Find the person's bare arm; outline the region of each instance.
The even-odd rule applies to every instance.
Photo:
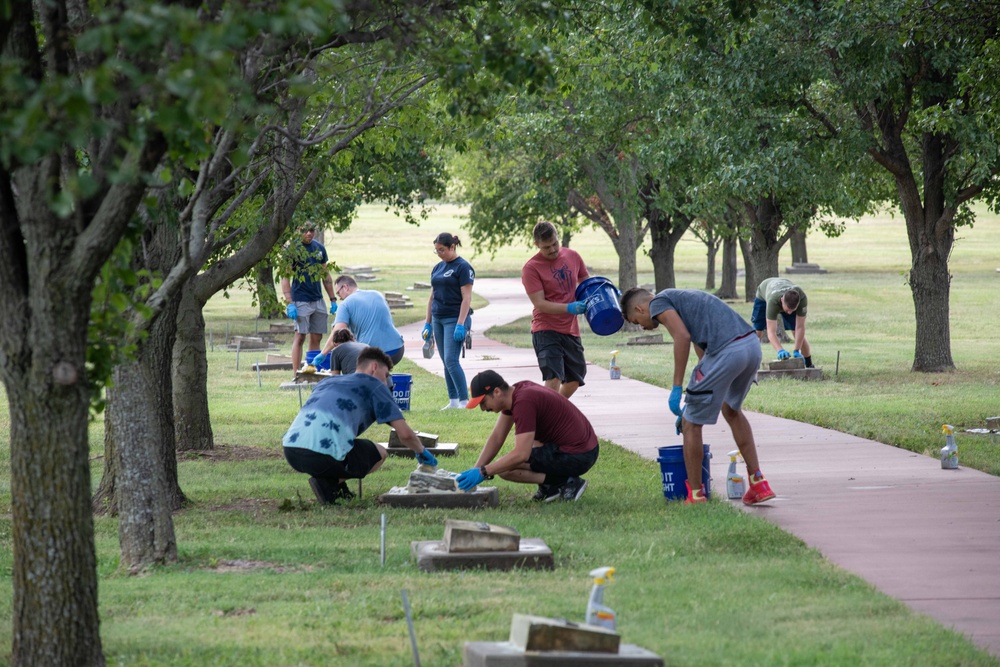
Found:
[[[806,316],[796,316],[794,335],[794,350],[801,352],[805,340],[806,320]]]
[[[494,460],[502,447],[513,425],[513,416],[500,413],[496,423],[479,456],[476,463],[476,467],[481,467],[486,465]]]
[[[486,468],[487,474],[494,475],[518,468],[530,458],[532,448],[535,441],[535,431],[518,434],[516,434],[514,448],[509,452],[494,462],[482,465]]]
[[[425,449],[416,433],[403,418],[389,422],[389,425],[395,429],[401,443],[413,451],[418,454],[422,453]]]
[[[540,312],[554,315],[567,313],[567,304],[547,301],[544,296],[544,290],[540,290],[536,292],[528,293],[528,296],[534,307]]]
[[[282,278],[280,282],[282,292],[285,299],[287,303],[294,303],[292,298],[291,287],[291,281],[287,278]]]
[[[458,324],[464,324],[468,316],[471,306],[472,290],[473,286],[471,283],[466,285],[461,286],[462,301],[461,301],[458,320]]]
[[[778,339],[777,330],[777,320],[766,320],[767,331],[768,339],[774,349],[779,352],[783,349],[782,345]]]
[[[671,309],[661,312],[655,319],[665,326],[673,339],[674,367],[673,386],[683,386],[686,372],[686,368],[692,344],[689,331],[676,310]]]

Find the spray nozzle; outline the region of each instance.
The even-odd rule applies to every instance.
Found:
[[[739,450],[733,450],[728,453],[728,457],[729,456],[731,461],[738,461],[741,456],[741,454]]]
[[[592,570],[589,574],[594,580],[595,584],[613,583],[613,576],[615,571],[615,567],[602,567]]]
[[[947,434],[952,434],[954,430],[953,426],[948,424],[944,424],[942,428],[942,433]]]

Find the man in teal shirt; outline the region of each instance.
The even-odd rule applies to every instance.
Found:
[[[777,351],[777,359],[786,359],[790,356],[803,359],[807,368],[813,367],[810,346],[805,336],[807,308],[807,296],[801,288],[785,278],[776,277],[766,279],[760,283],[754,301],[751,320],[759,338],[766,329],[769,344]],[[794,350],[791,355],[785,350],[778,339],[777,328],[777,318],[780,313],[785,330],[794,330]]]

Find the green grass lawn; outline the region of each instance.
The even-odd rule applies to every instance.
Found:
[[[180,562],[131,577],[118,569],[117,525],[112,518],[96,518],[102,640],[109,665],[376,666],[413,664],[399,590],[409,592],[423,665],[460,665],[463,641],[505,641],[514,611],[583,621],[592,568],[612,564],[619,571],[604,600],[617,611],[623,640],[656,651],[671,665],[1000,665],[964,639],[827,562],[792,535],[719,501],[691,508],[662,502],[657,465],[605,441],[587,492],[578,503],[531,503],[533,489],[500,482],[499,509],[447,511],[380,508],[373,497],[404,481],[414,462],[394,458],[365,482],[365,497],[337,507],[316,507],[305,477],[292,471],[281,457],[280,438],[300,407],[298,393],[277,390],[287,372],[264,373],[259,384],[250,364],[264,354],[242,353],[238,372],[234,353],[221,349],[226,336],[260,329],[247,295],[238,289],[209,303],[207,314],[214,347],[209,353],[211,411],[218,449],[206,455],[181,455],[177,469],[191,504],[175,516]],[[953,255],[952,334],[957,373],[912,375],[912,303],[901,276],[909,257],[901,222],[880,218],[850,224],[840,240],[810,239],[810,257],[832,273],[801,279],[810,297],[810,335],[816,359],[831,377],[818,383],[772,382],[753,389],[748,408],[826,425],[923,452],[944,445],[939,425],[973,426],[1000,412],[995,317],[1000,220],[987,218],[962,237]],[[410,541],[442,538],[444,518],[469,518],[516,527],[524,537],[542,537],[557,556],[555,571],[419,573],[410,557]],[[370,264],[382,270],[372,288],[395,291],[427,277],[434,262],[431,239],[441,231],[464,233],[450,206],[419,228],[408,227],[377,207],[368,207],[352,231],[325,241],[332,258],[341,265]],[[449,470],[471,467],[494,418],[478,411],[439,411],[445,382],[405,360],[398,370],[414,374],[411,425],[461,443],[461,454],[440,462]],[[584,342],[591,360],[604,366],[616,346],[624,374],[659,384],[669,376],[670,347],[628,348],[619,337],[587,336]],[[8,438],[0,446],[0,568],[8,574],[12,568]],[[958,435],[961,463],[997,473],[997,439]],[[506,250],[493,259],[463,250],[481,276],[516,276],[530,248]],[[588,231],[573,242],[597,273],[617,275],[610,240]],[[678,255],[679,283],[687,288],[703,286],[703,253],[696,242],[685,240]],[[0,665],[10,657],[11,580],[0,579]],[[97,420],[90,431],[95,484],[101,472],[103,425]],[[416,308],[393,313],[398,324],[422,319],[425,293],[411,292]],[[389,528],[386,566],[379,563],[379,524],[384,511]],[[495,332],[500,339],[524,340],[522,323]],[[384,442],[388,429],[376,426],[368,435]],[[0,411],[0,433],[10,433],[5,408]],[[647,258],[639,281],[652,280]]]

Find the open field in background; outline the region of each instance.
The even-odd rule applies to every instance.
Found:
[[[364,483],[365,498],[329,509],[315,506],[305,477],[291,470],[281,455],[280,438],[300,407],[298,393],[278,391],[288,372],[253,373],[249,366],[265,353],[235,353],[223,350],[224,336],[267,328],[255,319],[248,294],[236,288],[229,299],[215,297],[206,310],[215,349],[209,351],[210,397],[217,451],[179,456],[179,479],[192,504],[174,516],[181,562],[134,577],[118,571],[117,522],[96,518],[102,638],[109,665],[388,666],[413,664],[399,591],[408,589],[423,665],[459,665],[464,640],[505,640],[513,611],[583,620],[591,568],[614,564],[619,572],[605,599],[618,612],[623,640],[657,651],[671,665],[1000,665],[961,637],[831,565],[793,536],[722,501],[691,509],[662,502],[658,465],[606,442],[586,495],[577,504],[532,504],[529,489],[500,481],[501,507],[482,511],[411,511],[379,508],[372,498],[405,481],[413,461],[393,459]],[[839,374],[821,383],[765,383],[751,391],[749,408],[809,421],[922,451],[942,446],[941,422],[964,426],[1000,412],[1000,352],[995,323],[1000,282],[1000,221],[992,217],[963,235],[952,259],[952,337],[958,373],[912,375],[912,302],[900,274],[909,262],[902,222],[877,219],[849,225],[842,239],[810,238],[810,258],[832,273],[801,278],[811,300],[810,335],[816,359],[832,375],[837,349],[841,352]],[[469,518],[516,527],[526,537],[543,537],[557,555],[553,572],[421,574],[409,558],[410,541],[442,538],[444,518]],[[427,277],[434,262],[431,239],[442,230],[464,234],[454,218],[439,217],[414,229],[377,207],[367,207],[352,231],[325,241],[332,258],[342,265],[371,264],[381,269],[379,281],[361,287],[396,291]],[[495,417],[479,411],[440,411],[445,382],[404,360],[398,370],[414,374],[412,426],[461,443],[461,454],[440,462],[450,471],[471,467]],[[0,412],[0,570],[9,575],[0,579],[0,665],[10,656],[11,628],[9,419],[5,400]],[[669,377],[670,347],[627,348],[619,336],[600,338],[587,332],[584,342],[592,361],[604,366],[616,346],[624,373],[660,384]],[[958,436],[961,463],[999,474],[997,437]],[[573,241],[595,271],[614,278],[617,268],[609,240],[589,231]],[[469,246],[464,251],[481,276],[516,276],[530,248],[501,252],[495,260],[474,256]],[[678,252],[679,281],[682,287],[703,287],[704,248],[691,239]],[[99,419],[90,427],[94,484],[101,476],[103,426]],[[393,313],[398,324],[422,319],[425,293],[409,292],[418,307]],[[379,519],[384,511],[389,525],[386,568],[379,567]],[[498,338],[524,341],[524,323],[496,331]],[[384,442],[387,427],[373,427],[368,435]],[[454,215],[456,209],[442,206],[438,216]],[[747,316],[748,304],[732,305]]]

